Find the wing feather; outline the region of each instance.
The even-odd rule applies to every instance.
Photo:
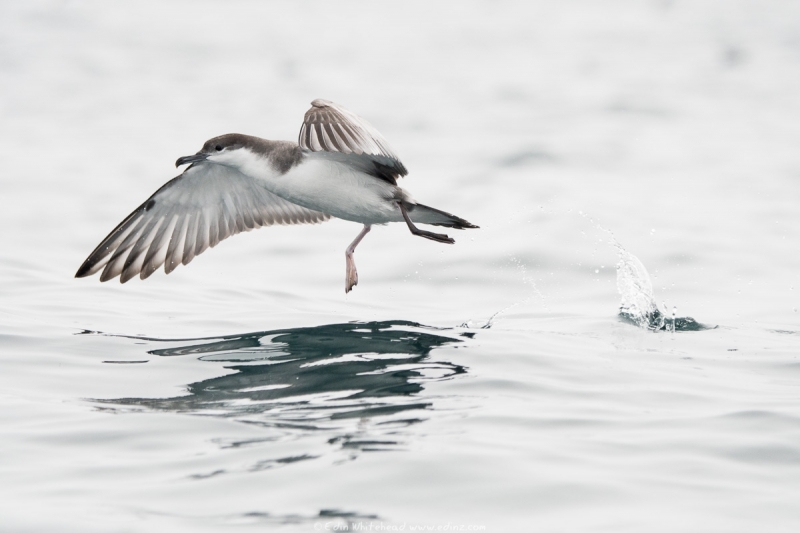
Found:
[[[118,248],[118,246],[135,228],[138,221],[132,214],[118,225],[109,237],[114,236],[114,238],[103,242],[93,253],[96,259],[94,263],[85,275],[91,275],[96,273],[106,265],[114,253]]]
[[[168,246],[166,258],[165,271],[169,275],[182,261],[182,255],[188,221],[188,216],[182,213],[174,229]]]
[[[123,240],[119,246],[109,259],[101,275],[101,281],[105,281],[117,276],[121,273],[130,250],[140,236],[144,225],[141,220]]]
[[[218,244],[220,240],[219,231],[219,225],[218,221],[214,220],[213,217],[208,217],[206,221],[207,221],[208,225],[208,235],[209,247],[214,247]]]
[[[169,221],[164,224],[159,228],[158,232],[148,250],[140,276],[141,279],[145,279],[157,270],[165,262],[168,248],[169,241],[177,221],[177,216],[174,215],[169,217]]]
[[[377,176],[388,181],[396,181],[396,178],[407,175],[407,170],[384,137],[367,121],[338,104],[322,99],[316,99],[311,104],[311,108],[306,112],[299,136],[299,143],[302,148],[315,152],[336,152],[361,156],[381,166]]]
[[[166,184],[118,225],[94,250],[76,273],[76,277],[85,277],[102,271],[100,278],[104,282],[119,276],[122,283],[137,276],[144,280],[163,265],[167,274],[181,264],[188,264],[196,256],[234,234],[260,227],[276,224],[317,223],[330,219],[329,215],[294,204],[266,190],[252,179],[231,168],[211,163],[195,163],[183,173]]]
[[[197,233],[197,216],[199,212],[191,213],[187,216],[188,222],[183,244],[182,264],[187,265],[193,260]]]
[[[146,252],[149,248],[150,244],[157,235],[157,231],[163,220],[163,217],[156,219],[150,220],[144,228],[140,236],[126,257],[120,277],[123,283],[140,272],[146,256]]]
[[[203,211],[198,212],[198,222],[197,237],[196,237],[194,254],[195,256],[199,255],[209,247],[209,231],[210,225],[206,220]]]

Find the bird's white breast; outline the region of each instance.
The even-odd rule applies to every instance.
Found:
[[[401,221],[402,217],[394,202],[398,193],[397,187],[359,171],[343,163],[322,159],[306,158],[283,175],[273,169],[267,171],[263,170],[263,164],[257,168],[249,165],[247,172],[254,172],[253,177],[258,179],[269,191],[303,207],[326,213],[338,218],[366,224],[376,224]]]

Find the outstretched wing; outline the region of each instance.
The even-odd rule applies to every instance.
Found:
[[[407,175],[407,170],[381,134],[367,121],[343,107],[324,99],[316,99],[311,103],[312,107],[305,114],[299,137],[299,146],[311,151],[339,152],[364,157],[374,164],[378,177],[396,183],[396,178]]]
[[[107,281],[119,275],[122,284],[138,274],[142,280],[148,277],[164,263],[167,275],[180,264],[186,265],[196,256],[229,236],[263,226],[279,224],[319,223],[329,219],[329,215],[299,206],[268,192],[252,179],[229,167],[211,163],[199,163],[191,166],[182,174],[168,182],[117,226],[90,255],[76,273],[76,277],[86,277],[102,270],[100,281]]]

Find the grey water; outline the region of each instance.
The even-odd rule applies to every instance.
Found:
[[[404,2],[400,4],[274,2],[139,2],[127,4],[77,1],[3,3],[0,19],[0,199],[0,530],[19,532],[283,531],[387,530],[795,532],[800,526],[800,290],[800,151],[800,40],[796,29],[800,6],[782,0],[709,2]],[[88,253],[123,217],[174,175],[175,158],[196,152],[206,139],[228,131],[295,140],[304,111],[315,97],[337,101],[368,119],[385,135],[411,173],[400,182],[415,198],[481,225],[481,230],[450,232],[457,242],[451,247],[411,236],[400,224],[375,228],[358,247],[359,286],[344,294],[344,250],[361,228],[346,222],[266,228],[235,236],[172,272],[122,284],[72,277]]]

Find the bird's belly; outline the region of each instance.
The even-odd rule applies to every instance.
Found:
[[[378,224],[402,220],[402,216],[394,201],[399,198],[398,188],[388,183],[341,164],[324,161],[310,161],[296,167],[285,174],[264,181],[264,187],[285,199],[309,209],[323,212],[338,218],[365,224]]]

